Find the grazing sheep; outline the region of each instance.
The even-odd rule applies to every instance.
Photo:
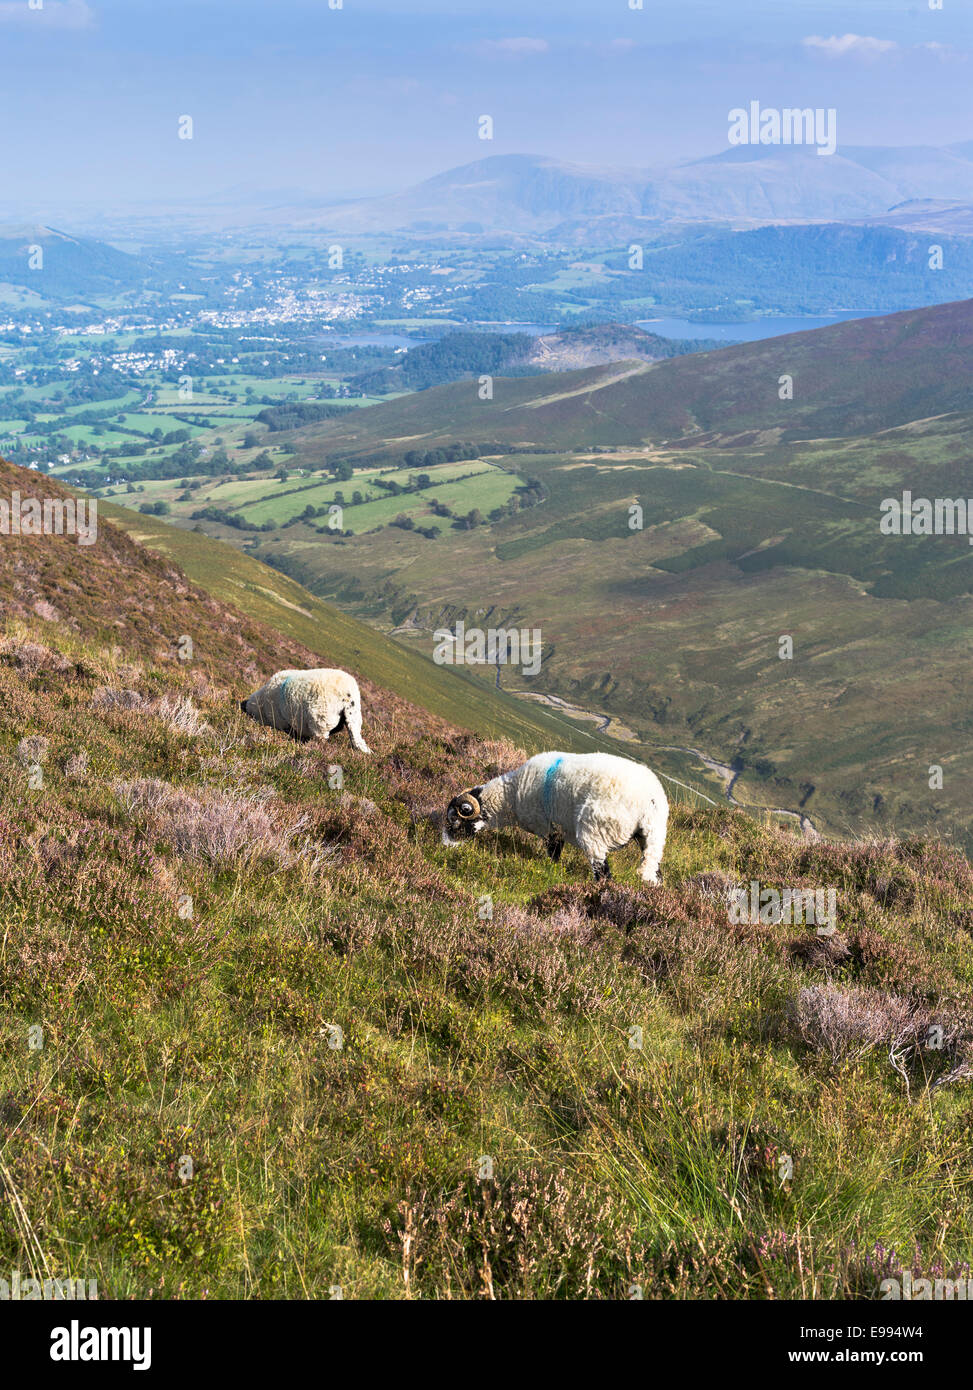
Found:
[[[371,752],[362,736],[361,698],[357,681],[346,672],[337,669],[279,670],[255,693],[241,702],[241,710],[259,722],[271,725],[303,741],[318,738],[325,740],[340,728],[347,727],[354,746],[365,754]]]
[[[635,839],[642,851],[640,874],[646,882],[659,883],[658,871],[665,844],[668,810],[667,798],[658,777],[643,764],[609,754],[574,754],[551,752],[532,757],[520,767],[455,796],[447,808],[442,843],[453,846],[489,827],[518,826],[545,839],[549,856],[557,863],[566,842],[580,848],[592,866],[596,882],[611,875],[607,856]]]

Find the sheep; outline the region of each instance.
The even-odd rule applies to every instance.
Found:
[[[520,766],[483,784],[463,791],[453,798],[446,811],[442,837],[444,845],[453,846],[489,827],[517,826],[545,839],[548,856],[557,863],[566,842],[580,848],[593,868],[595,882],[612,877],[607,856],[635,839],[642,851],[640,875],[647,882],[656,884],[666,836],[668,804],[664,789],[655,774],[646,765],[613,755],[548,752],[534,756]]]
[[[241,702],[241,710],[259,722],[271,725],[303,741],[316,738],[325,740],[340,728],[347,727],[353,744],[360,752],[371,753],[363,738],[360,690],[356,680],[346,672],[336,669],[288,670],[277,671],[257,692]]]

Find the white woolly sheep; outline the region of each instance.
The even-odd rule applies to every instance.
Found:
[[[445,845],[455,845],[487,828],[517,826],[545,839],[548,855],[557,863],[566,842],[579,848],[591,864],[596,882],[611,875],[607,856],[635,839],[642,851],[640,874],[645,881],[656,884],[666,836],[668,804],[661,782],[646,765],[612,755],[547,752],[531,758],[520,767],[455,796],[447,809],[442,838]]]
[[[355,747],[365,753],[371,752],[362,737],[362,717],[360,692],[356,680],[346,672],[337,669],[279,670],[255,693],[241,702],[241,710],[259,722],[271,725],[303,741],[323,739],[345,726]]]

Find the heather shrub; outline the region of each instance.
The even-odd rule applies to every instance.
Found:
[[[22,738],[17,746],[17,759],[22,765],[43,764],[47,759],[49,752],[49,741],[45,736],[35,735]]]
[[[244,859],[268,859],[284,865],[295,862],[295,839],[307,825],[306,818],[290,818],[256,797],[240,797],[210,789],[191,791],[171,786],[157,779],[138,779],[131,781],[116,780],[112,785],[115,795],[132,815],[142,817],[153,834],[175,852],[221,865]]]
[[[172,732],[189,737],[195,737],[212,733],[212,729],[190,698],[167,695],[151,704],[150,712],[164,723]]]
[[[44,671],[63,673],[71,670],[71,663],[59,653],[40,643],[32,641],[17,641],[7,638],[0,645],[0,654],[7,658],[20,672],[29,677],[34,676]]]
[[[383,1224],[389,1248],[401,1262],[403,1288],[408,1296],[472,1298],[625,1298],[635,1271],[642,1270],[646,1255],[632,1214],[617,1196],[562,1169],[548,1175],[535,1168],[521,1168],[507,1179],[476,1182],[470,1178],[444,1193],[421,1192],[406,1198]]]
[[[788,1014],[787,1021],[794,1035],[810,1050],[825,1053],[833,1063],[859,1058],[880,1048],[889,1054],[896,1069],[902,1073],[906,1065],[924,1064],[926,1071],[937,1073],[937,1085],[973,1074],[973,1021],[945,1010],[932,1010],[927,1004],[872,988],[826,984],[802,987]]]
[[[91,704],[93,709],[99,711],[129,711],[143,709],[147,703],[144,697],[135,690],[122,688],[99,687],[92,695]]]

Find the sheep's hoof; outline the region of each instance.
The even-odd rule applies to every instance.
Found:
[[[611,881],[612,876],[610,866],[607,858],[599,865],[594,865],[594,880],[596,884],[603,882]]]

